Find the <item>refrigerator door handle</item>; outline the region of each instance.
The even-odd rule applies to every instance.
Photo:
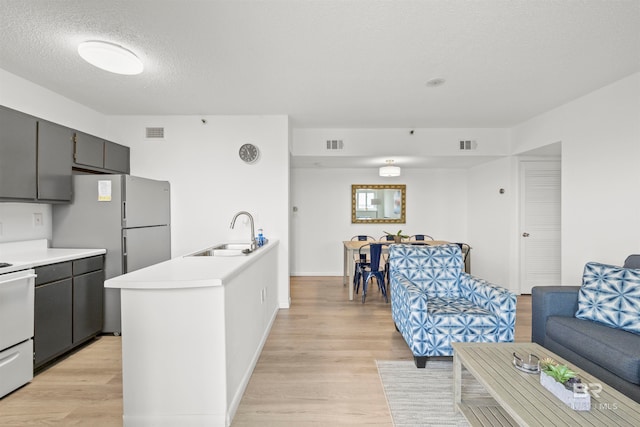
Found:
[[[126,228],[127,218],[126,206],[126,202],[124,199],[122,202],[122,226]]]
[[[126,235],[123,235],[122,240],[122,272],[123,274],[128,272],[127,261],[127,239]]]

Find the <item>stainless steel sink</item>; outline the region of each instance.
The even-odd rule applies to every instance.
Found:
[[[227,243],[219,245],[188,255],[189,256],[242,256],[247,255],[252,252],[251,249],[251,245],[248,243]]]

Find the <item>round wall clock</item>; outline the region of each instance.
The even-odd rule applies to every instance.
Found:
[[[253,163],[257,161],[259,156],[259,151],[258,147],[252,144],[248,143],[241,146],[239,150],[239,155],[240,159],[247,163]]]

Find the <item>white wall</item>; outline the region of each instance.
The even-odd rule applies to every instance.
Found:
[[[585,262],[596,261],[620,265],[628,254],[640,252],[640,72],[630,76],[521,124],[513,129],[513,142],[514,154],[562,140],[562,283],[579,285]]]
[[[280,238],[279,303],[282,308],[289,305],[288,255],[289,249],[288,209],[289,205],[289,128],[287,116],[119,116],[110,118],[110,127],[114,135],[131,147],[131,174],[170,181],[172,210],[172,256],[179,256],[225,241],[248,241],[250,233],[246,217],[239,217],[234,230],[230,229],[230,221],[237,211],[248,211],[254,216],[256,230],[263,227],[266,238]],[[250,142],[256,144],[261,152],[260,159],[255,164],[247,165],[238,158],[238,150],[241,145]],[[165,127],[165,140],[145,140],[145,127]],[[203,125],[201,118],[206,118],[207,123]]]
[[[291,216],[292,249],[291,254],[291,275],[311,275],[330,276],[343,275],[343,251],[342,241],[350,239],[353,235],[366,234],[379,238],[386,231],[394,233],[401,229],[404,234],[428,234],[438,239],[467,243],[467,172],[460,169],[403,169],[401,178],[379,178],[377,168],[367,169],[293,168],[291,176],[291,205],[298,208]],[[407,184],[406,224],[351,224],[351,184]]]
[[[47,89],[15,75],[0,69],[0,104],[19,111],[91,134],[109,138],[106,120],[106,116],[98,112]],[[116,140],[112,141],[126,145],[126,143]]]
[[[51,216],[51,205],[46,204],[28,203],[14,203],[0,202],[0,243],[28,240],[48,239],[52,239]],[[42,214],[43,222],[42,226],[35,226],[33,219],[33,213],[38,213]]]
[[[517,283],[513,282],[510,266],[517,265],[518,260],[511,245],[512,233],[517,217],[516,202],[517,198],[516,186],[512,181],[512,159],[504,158],[471,168],[468,172],[468,192],[469,196],[468,207],[469,241],[472,245],[471,254],[471,264],[472,274],[494,283],[502,285],[514,291],[518,289]],[[504,189],[504,193],[500,194],[500,189]]]

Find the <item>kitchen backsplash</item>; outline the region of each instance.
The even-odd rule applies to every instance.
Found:
[[[0,202],[0,243],[28,240],[44,239],[51,240],[52,236],[52,210],[51,205],[45,204]]]

